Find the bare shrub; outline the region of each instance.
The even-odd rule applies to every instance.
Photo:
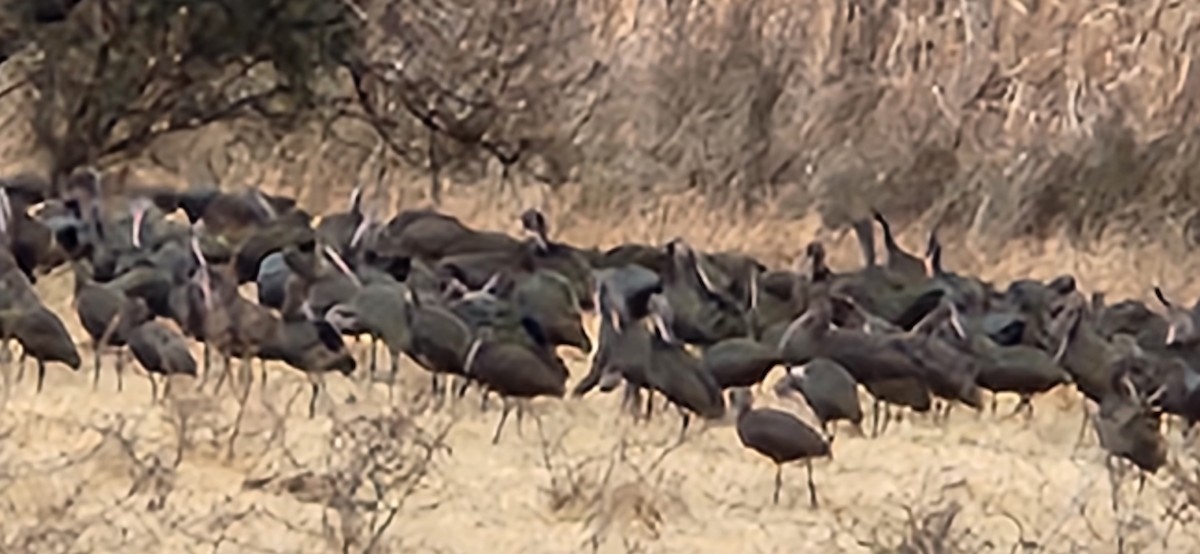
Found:
[[[541,489],[548,504],[548,511],[560,520],[576,522],[582,527],[584,538],[581,545],[596,550],[604,543],[619,536],[627,551],[638,551],[643,543],[656,540],[670,516],[687,509],[678,490],[679,474],[664,467],[663,462],[680,444],[664,445],[633,440],[626,436],[619,438],[610,451],[603,455],[578,457],[567,451],[562,444],[567,432],[548,438],[539,425],[542,463],[550,482]]]
[[[450,452],[443,440],[452,426],[448,423],[431,432],[417,425],[410,415],[393,413],[358,417],[336,424],[330,437],[328,466],[323,469],[299,469],[291,474],[246,480],[242,488],[289,495],[301,502],[319,505],[336,514],[336,520],[325,522],[324,539],[342,552],[387,552],[400,548],[402,538],[384,536],[405,507],[405,502],[420,488],[433,470],[436,454]]]
[[[593,93],[596,82],[604,73],[603,64],[589,56],[591,25],[577,0],[470,1],[433,2],[424,0],[379,2],[370,11],[373,24],[361,57],[347,63],[358,99],[356,108],[345,114],[367,120],[399,159],[428,168],[431,176],[429,195],[436,202],[440,197],[442,171],[453,171],[475,181],[486,175],[486,162],[492,158],[500,163],[504,180],[516,163],[540,181],[556,185],[570,180],[579,159],[574,135],[589,116],[588,109],[596,100],[583,98]]]
[[[184,405],[173,414],[94,414],[86,421],[23,415],[28,420],[3,429],[0,447],[0,548],[7,552],[61,552],[110,551],[127,547],[153,550],[165,534],[182,543],[217,551],[224,545],[255,552],[286,552],[319,544],[344,553],[405,551],[404,536],[391,530],[409,499],[426,485],[441,452],[449,452],[443,441],[454,422],[420,423],[409,413],[373,411],[336,423],[323,450],[325,463],[297,465],[284,440],[269,432],[267,449],[236,460],[271,460],[272,475],[247,479],[229,492],[216,498],[197,493],[195,477],[186,474],[211,455],[191,438],[215,423],[207,414],[191,414],[184,426],[176,420],[196,406]],[[38,453],[9,448],[8,435],[36,427],[74,438],[59,446],[37,443]],[[293,501],[289,510],[281,511],[271,497],[286,497]],[[176,435],[186,426],[185,441],[177,442]],[[179,452],[192,466],[179,464]]]
[[[38,143],[53,152],[51,172],[60,173],[82,163],[119,164],[199,127],[237,134],[245,145],[216,140],[216,149],[255,151],[244,163],[265,166],[246,179],[285,183],[299,194],[308,183],[353,182],[380,141],[387,147],[380,196],[396,197],[421,176],[421,195],[437,201],[447,183],[508,182],[510,177],[557,188],[570,182],[585,185],[572,208],[599,211],[640,205],[649,197],[692,187],[719,209],[774,207],[781,198],[797,199],[778,214],[787,217],[816,209],[830,226],[841,226],[875,208],[888,213],[900,230],[915,219],[938,219],[946,226],[968,228],[980,247],[1065,231],[1079,246],[1111,236],[1144,238],[1162,232],[1194,231],[1197,212],[1196,100],[1200,79],[1193,2],[1112,4],[1091,0],[1063,4],[924,1],[737,2],[576,0],[465,1],[313,0],[223,10],[219,2],[192,0],[134,9],[137,3],[80,0],[62,21],[3,27],[0,41],[19,49],[32,43],[41,54],[27,79],[39,93],[30,114]],[[3,6],[19,21],[30,21],[28,2],[11,0]],[[181,144],[158,158],[207,155]],[[229,30],[214,38],[202,34],[213,27]],[[274,11],[269,26],[254,23]]]
[[[201,0],[184,0],[154,3],[84,0],[59,21],[38,24],[30,17],[24,18],[30,41],[39,51],[39,60],[28,77],[37,94],[31,113],[36,142],[51,155],[51,175],[62,175],[81,165],[140,155],[159,136],[209,125],[214,122],[252,116],[277,128],[294,128],[319,102],[320,72],[353,45],[357,22],[346,3],[333,0],[279,1],[234,4]],[[19,13],[38,2],[18,2],[11,8]]]

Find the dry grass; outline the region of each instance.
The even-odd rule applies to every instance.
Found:
[[[799,546],[831,552],[905,553],[1114,551],[1116,529],[1101,452],[1092,439],[1076,452],[1072,447],[1081,412],[1074,392],[1063,391],[1039,399],[1033,423],[957,412],[946,427],[912,417],[879,439],[840,436],[833,459],[816,465],[821,510],[808,509],[801,468],[787,468],[782,504],[771,506],[771,465],[740,447],[730,422],[713,423],[675,446],[676,419],[670,414],[644,426],[618,413],[615,397],[540,402],[519,431],[513,421],[497,447],[488,441],[498,413],[481,411],[473,394],[443,412],[428,409],[427,376],[405,363],[397,402],[388,405],[386,385],[334,379],[315,419],[305,417],[306,381],[274,365],[265,394],[253,393],[240,435],[230,454],[229,439],[237,402],[227,394],[197,393],[181,382],[167,406],[152,407],[146,382],[127,378],[125,392],[116,395],[110,369],[94,393],[86,376],[52,369],[46,393],[35,397],[28,377],[11,391],[0,421],[0,480],[6,482],[0,502],[0,544],[17,551],[116,552],[130,549],[235,552],[360,552],[374,541],[375,552],[566,552],[789,551]],[[1176,443],[1172,469],[1151,479],[1139,496],[1128,478],[1122,495],[1135,506],[1122,514],[1129,552],[1188,552],[1200,544],[1194,525],[1197,462]],[[767,225],[705,215],[678,205],[663,223],[650,218],[600,231],[602,221],[560,221],[564,236],[612,241],[682,233],[716,246],[751,245],[774,260],[784,260],[814,234],[814,221],[794,222],[772,233]],[[39,293],[82,335],[69,309],[70,276],[60,271],[39,283]],[[992,269],[994,277],[1044,264],[1044,275],[1067,270],[1053,248]],[[473,211],[471,199],[450,198],[451,208],[480,225],[506,229],[494,205]],[[1084,271],[1083,284],[1122,290],[1136,281],[1100,281]],[[584,361],[568,353],[573,374],[581,375]],[[851,263],[851,248],[833,249],[841,263]]]
[[[441,207],[485,228],[513,230],[519,209],[540,206],[561,238],[584,245],[686,238],[705,249],[744,249],[774,266],[789,265],[813,237],[827,241],[833,266],[854,268],[859,261],[843,224],[872,205],[893,216],[903,244],[916,247],[935,220],[943,222],[947,267],[999,281],[1074,273],[1084,289],[1146,299],[1156,283],[1181,300],[1200,296],[1191,250],[1200,237],[1197,119],[1197,2],[1008,1],[766,2],[749,3],[603,0],[576,3],[589,31],[571,49],[587,48],[607,71],[583,88],[557,91],[554,116],[509,113],[495,134],[530,128],[544,147],[519,164],[511,188],[498,187],[500,168],[467,145],[451,145]],[[30,378],[7,390],[0,416],[0,550],[18,552],[572,552],[789,552],[799,548],[848,553],[1113,552],[1117,541],[1106,473],[1094,439],[1073,450],[1081,410],[1074,392],[1039,398],[1033,423],[956,412],[946,427],[912,417],[879,439],[839,437],[834,459],[817,465],[821,510],[808,510],[800,468],[788,468],[781,506],[771,506],[771,465],[740,447],[730,422],[715,423],[674,447],[675,418],[633,425],[610,397],[540,402],[538,419],[507,430],[500,446],[489,442],[497,413],[481,413],[473,396],[441,412],[428,409],[426,376],[405,363],[398,401],[388,404],[386,387],[334,378],[314,420],[305,417],[305,381],[275,365],[266,392],[253,394],[236,443],[229,447],[237,402],[180,384],[166,406],[150,406],[148,385],[135,378],[117,395],[109,372],[96,393],[86,377],[52,369],[46,392],[34,397]],[[377,182],[376,135],[349,121],[277,137],[251,122],[232,122],[161,138],[141,158],[106,167],[112,191],[131,183],[256,183],[290,195],[318,213],[339,208],[352,182],[367,181],[369,203],[381,215],[429,203],[426,130],[407,119],[395,128],[406,155],[389,151]],[[1139,494],[1126,482],[1128,552],[1200,551],[1198,458],[1173,436],[1173,462]],[[45,169],[47,155],[29,146],[27,89],[9,89],[33,55],[0,65],[0,173]],[[82,336],[69,307],[70,277],[60,271],[39,283],[39,293]],[[551,189],[532,177],[549,165],[571,178]],[[586,363],[577,357],[568,363],[577,377]],[[849,20],[850,4],[869,6]]]

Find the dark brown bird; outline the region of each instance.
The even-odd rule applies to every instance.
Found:
[[[574,289],[566,278],[557,272],[545,269],[540,269],[519,280],[514,291],[514,301],[521,312],[532,319],[545,331],[547,340],[554,345],[572,346],[584,353],[591,352],[592,343],[583,327],[580,310],[580,303]]]
[[[38,282],[35,269],[52,261],[53,234],[47,226],[28,215],[26,199],[20,195],[10,196],[7,187],[0,185],[0,249],[7,252],[0,261],[0,270],[7,266],[14,265],[21,270],[32,283]]]
[[[518,426],[523,415],[525,402],[530,399],[541,396],[562,397],[565,392],[566,377],[559,369],[548,364],[543,357],[524,345],[495,339],[485,333],[474,341],[468,353],[464,368],[464,372],[501,396],[503,405],[501,417],[492,439],[493,445],[498,442],[506,419],[511,409],[509,399],[517,399]]]
[[[81,367],[81,360],[73,340],[61,320],[52,312],[40,304],[11,308],[0,312],[0,329],[5,332],[5,340],[11,338],[16,339],[26,354],[36,360],[38,369],[37,392],[42,391],[45,374],[45,364],[49,362],[61,362],[76,371]]]
[[[881,213],[873,210],[872,214],[875,220],[881,227],[884,240],[885,250],[887,254],[885,268],[892,274],[906,281],[920,281],[927,276],[925,260],[904,250],[896,241],[889,223]]]
[[[545,215],[535,209],[528,209],[521,214],[520,219],[523,231],[528,235],[532,246],[531,252],[533,265],[538,270],[550,270],[563,277],[573,291],[573,296],[581,309],[589,310],[594,307],[592,303],[595,286],[595,280],[586,254],[572,246],[552,240],[549,236],[549,228]]]
[[[471,329],[461,318],[442,306],[421,303],[417,301],[412,308],[412,323],[410,327],[412,334],[412,346],[407,352],[422,368],[432,372],[432,384],[435,394],[443,394],[444,390],[438,376],[444,374],[465,376],[464,364],[473,340]]]
[[[403,284],[392,284],[376,283],[363,287],[350,301],[335,305],[326,312],[324,318],[345,335],[349,331],[360,331],[368,333],[372,336],[372,346],[370,371],[375,371],[375,342],[377,338],[383,341],[390,355],[392,378],[397,376],[400,357],[403,352],[411,349],[412,342],[411,325],[412,320],[411,305],[412,293]]]
[[[310,382],[311,392],[309,407],[309,418],[315,417],[317,399],[324,388],[324,374],[334,372],[349,376],[355,369],[357,364],[346,348],[340,333],[326,321],[317,319],[310,312],[305,319],[294,319],[274,320],[269,337],[260,345],[258,356],[265,360],[279,360],[304,373]]]
[[[515,252],[521,249],[520,241],[502,233],[475,230],[468,227],[455,217],[430,210],[407,210],[398,214],[385,226],[377,240],[377,246],[383,254],[397,254],[425,260],[440,260],[449,256],[486,252]]]
[[[733,396],[737,417],[736,430],[742,445],[772,460],[776,467],[773,502],[778,504],[782,480],[782,466],[786,463],[804,460],[807,469],[810,504],[815,509],[818,504],[812,473],[811,458],[831,456],[830,443],[818,432],[793,414],[773,408],[752,408],[752,395],[747,389],[735,389]]]
[[[647,368],[646,379],[651,389],[661,393],[676,406],[681,417],[680,442],[684,438],[692,413],[709,420],[724,417],[726,406],[720,388],[712,374],[703,368],[700,360],[686,350],[671,332],[673,312],[665,295],[652,295],[649,300],[650,316],[654,331],[650,337],[650,356]]]
[[[191,221],[201,223],[202,227],[207,233],[221,238],[228,244],[235,245],[240,244],[254,231],[267,225],[272,221],[290,211],[294,204],[294,200],[264,194],[260,190],[252,188],[241,192],[199,191],[181,199],[181,206],[191,219],[194,211],[200,215]]]
[[[352,189],[347,210],[326,215],[321,218],[315,229],[316,236],[324,244],[329,245],[344,256],[350,251],[351,244],[354,240],[366,218],[362,208],[363,185],[360,183]]]
[[[780,363],[780,358],[774,349],[753,339],[741,337],[726,339],[705,348],[701,357],[702,367],[711,374],[721,389],[736,387],[748,387],[761,383],[771,369]]]
[[[1058,339],[1058,349],[1053,356],[1070,375],[1077,389],[1086,397],[1099,403],[1111,390],[1112,378],[1110,366],[1119,356],[1112,344],[1100,336],[1086,312],[1086,303],[1081,295],[1069,295],[1050,326],[1050,335]]]
[[[239,284],[254,281],[260,270],[263,260],[272,253],[293,245],[314,241],[315,234],[309,223],[308,215],[299,211],[292,211],[281,216],[273,218],[261,225],[244,231],[239,242],[231,243],[237,245],[234,261],[234,266]]]
[[[162,376],[164,380],[163,399],[168,396],[172,376],[185,375],[193,377],[197,376],[197,363],[191,353],[185,340],[180,334],[161,324],[146,317],[144,321],[134,326],[127,327],[124,333],[128,345],[134,357],[147,373],[147,378],[151,384],[152,404],[158,400],[158,376]]]
[[[625,266],[624,268],[603,270],[597,280],[595,305],[600,318],[597,345],[588,374],[578,382],[572,392],[573,396],[583,396],[599,385],[601,391],[609,392],[624,380],[626,386],[623,407],[631,409],[636,419],[642,415],[638,412],[641,389],[653,391],[648,377],[651,360],[651,333],[646,326],[645,316],[649,311],[648,301],[653,292],[641,294],[642,286],[630,287],[629,277],[654,277],[643,283],[645,290],[652,291],[658,276],[640,266]],[[652,412],[652,397],[646,401],[645,416],[647,420]],[[631,268],[632,272],[624,271]]]
[[[926,413],[932,409],[932,397],[928,385],[918,378],[888,378],[863,382],[863,386],[875,400],[872,407],[872,436],[877,436],[886,431],[888,425],[893,417],[890,405],[909,409],[917,413]],[[882,421],[880,417],[881,407],[883,412]]]
[[[1167,462],[1167,445],[1160,431],[1161,410],[1158,405],[1164,391],[1161,387],[1154,391],[1142,391],[1133,383],[1136,376],[1131,373],[1132,366],[1115,364],[1110,391],[1101,401],[1099,409],[1092,419],[1099,443],[1106,452],[1106,465],[1109,471],[1112,489],[1112,510],[1119,516],[1119,484],[1117,476],[1117,464],[1127,460],[1137,467],[1140,473],[1140,484],[1144,486],[1145,474],[1153,474]],[[1119,540],[1123,541],[1123,537],[1118,530]]]
[[[84,260],[74,262],[75,280],[74,306],[81,325],[92,340],[94,373],[93,388],[97,387],[101,368],[101,355],[105,347],[114,347],[119,349],[125,346],[126,342],[121,325],[122,318],[131,317],[128,311],[132,305],[129,300],[121,291],[92,281],[91,264]],[[123,355],[118,351],[116,366],[118,391],[122,390]]]
[[[857,383],[846,369],[832,360],[817,358],[804,365],[790,368],[787,376],[777,382],[775,388],[776,396],[785,397],[789,394],[801,393],[825,429],[828,423],[844,419],[860,429],[863,415],[858,394]]]

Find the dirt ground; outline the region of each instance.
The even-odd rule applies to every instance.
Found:
[[[264,392],[255,363],[255,378],[237,439],[229,446],[238,403],[228,386],[215,395],[211,380],[201,393],[191,381],[177,380],[165,404],[151,405],[149,384],[131,360],[118,393],[112,356],[106,355],[98,391],[92,388],[89,346],[80,346],[86,364],[79,374],[51,365],[45,391],[35,396],[32,363],[21,381],[9,366],[0,423],[0,544],[4,552],[363,552],[525,553],[602,552],[790,552],[800,548],[829,553],[1117,552],[1119,528],[1128,552],[1200,552],[1200,526],[1187,523],[1197,507],[1195,449],[1188,451],[1172,427],[1172,468],[1149,478],[1140,494],[1132,474],[1122,481],[1120,519],[1114,517],[1108,473],[1090,428],[1082,445],[1075,447],[1083,409],[1074,391],[1060,391],[1037,400],[1033,421],[1004,417],[1014,404],[1006,397],[996,415],[957,409],[946,424],[908,416],[875,439],[839,428],[832,458],[814,464],[820,508],[809,508],[803,466],[787,467],[780,505],[772,505],[773,468],[769,461],[741,447],[730,420],[692,426],[683,444],[675,444],[680,418],[667,411],[648,424],[633,423],[612,395],[537,401],[519,429],[512,417],[497,446],[489,441],[499,416],[498,401],[481,412],[477,392],[438,408],[429,395],[429,376],[405,359],[391,400],[387,383],[331,376],[314,418],[307,417],[308,384],[301,375],[272,363]],[[1076,271],[1082,282],[1108,287],[1116,297],[1145,294],[1121,266],[1111,252],[1067,259],[1058,247],[1048,246],[991,269],[989,277]],[[772,262],[783,263],[814,233],[811,220],[768,235],[752,225],[715,230],[696,218],[682,217],[659,230],[720,248],[753,242]],[[79,338],[83,336],[70,304],[71,274],[62,268],[39,282],[38,291]],[[602,235],[591,222],[562,226],[565,238],[582,242],[633,238],[630,226],[610,226]],[[576,380],[586,371],[586,357],[565,352]],[[836,243],[834,263],[853,264],[844,238]],[[971,264],[961,254],[949,263]]]

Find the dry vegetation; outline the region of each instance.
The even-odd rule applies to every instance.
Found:
[[[1152,281],[1183,295],[1200,295],[1189,253],[1200,237],[1200,63],[1198,2],[849,0],[732,2],[613,0],[313,0],[253,3],[252,13],[220,12],[221,2],[172,1],[155,13],[137,13],[126,1],[83,0],[66,22],[27,26],[21,0],[2,0],[0,83],[0,170],[63,173],[84,162],[102,166],[116,189],[126,182],[262,184],[296,195],[309,207],[332,206],[355,180],[369,180],[376,211],[436,203],[480,226],[507,229],[518,207],[540,205],[566,240],[588,243],[683,236],[704,248],[744,248],[777,265],[788,263],[815,233],[834,241],[835,263],[856,264],[846,241],[829,234],[873,206],[887,213],[912,237],[934,220],[959,231],[947,264],[997,279],[1075,272],[1085,288],[1144,298]],[[1116,533],[1106,474],[1094,439],[1073,450],[1079,407],[1071,394],[1044,398],[1033,424],[958,413],[944,429],[920,418],[879,439],[839,438],[834,460],[818,467],[819,512],[795,501],[804,485],[787,484],[782,507],[769,506],[770,465],[739,448],[730,425],[717,425],[670,449],[674,420],[636,426],[618,415],[612,398],[547,403],[534,421],[493,448],[487,440],[496,413],[480,413],[473,398],[442,412],[428,408],[424,378],[408,365],[403,396],[389,404],[385,387],[338,380],[316,420],[291,405],[303,382],[286,376],[273,378],[231,447],[235,399],[191,392],[184,385],[164,407],[151,407],[146,384],[134,381],[123,394],[93,393],[82,376],[55,373],[37,398],[28,379],[10,388],[0,418],[0,550],[7,552],[483,552],[783,552],[806,546],[830,553],[1114,552]],[[1173,464],[1137,494],[1127,480],[1122,521],[1128,552],[1184,552],[1199,548],[1200,473],[1194,451],[1175,443]],[[38,292],[68,314],[68,276],[44,278]]]

